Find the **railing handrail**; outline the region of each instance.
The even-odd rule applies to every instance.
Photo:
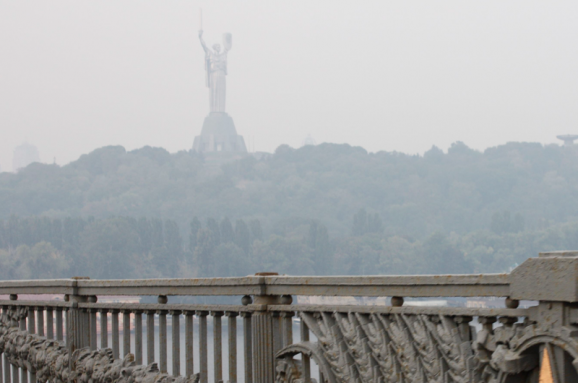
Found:
[[[258,295],[348,296],[393,296],[416,297],[507,297],[510,291],[510,281],[509,274],[465,274],[461,275],[419,275],[397,276],[259,276],[212,278],[191,278],[108,280],[74,279],[0,281],[0,294],[51,294],[144,296],[149,295],[224,296]]]

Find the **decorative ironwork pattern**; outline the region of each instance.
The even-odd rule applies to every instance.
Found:
[[[198,374],[189,378],[172,376],[167,374],[160,373],[156,362],[147,366],[135,364],[133,354],[128,354],[122,359],[114,359],[112,349],[107,348],[92,351],[87,348],[79,349],[73,352],[71,358],[65,345],[59,341],[47,339],[20,329],[15,326],[16,322],[26,317],[26,310],[19,308],[7,310],[0,320],[0,352],[4,354],[12,365],[27,370],[34,374],[39,382],[46,382],[63,383],[72,381],[79,383],[107,383],[111,382],[128,383],[140,382],[177,383],[193,383],[199,380]]]
[[[326,373],[325,380],[343,383],[493,383],[503,382],[504,376],[520,374],[534,369],[537,365],[535,354],[525,354],[523,344],[538,336],[537,327],[529,321],[514,324],[517,318],[502,317],[502,326],[491,328],[495,318],[479,318],[484,327],[477,333],[470,323],[473,317],[461,316],[415,314],[394,314],[347,312],[300,312],[301,318],[318,339],[322,360],[316,360],[319,364],[326,363],[331,371]],[[277,360],[277,373],[276,382],[303,382],[300,361],[289,359],[282,351]]]

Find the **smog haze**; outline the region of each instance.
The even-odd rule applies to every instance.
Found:
[[[577,79],[578,55],[576,48],[578,3],[574,2],[496,1],[474,2],[452,1],[376,2],[314,1],[135,1],[0,1],[0,167],[11,171],[13,148],[27,141],[39,148],[42,162],[64,164],[104,145],[122,145],[129,150],[149,145],[173,151],[189,150],[208,110],[208,92],[205,85],[204,54],[198,40],[199,8],[203,8],[204,37],[210,45],[221,41],[223,32],[233,36],[228,66],[227,108],[250,151],[271,151],[285,143],[297,148],[309,134],[318,142],[358,144],[370,151],[396,151],[421,154],[435,144],[444,150],[458,140],[478,150],[512,141],[556,143],[555,135],[577,132]]]

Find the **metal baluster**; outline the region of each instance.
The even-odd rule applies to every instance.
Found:
[[[112,324],[112,345],[113,355],[115,359],[118,359],[120,354],[119,345],[119,310],[111,310]]]
[[[5,353],[3,353],[3,358],[2,356],[4,367],[4,382],[2,383],[11,383],[10,369],[10,365],[7,357]],[[7,315],[9,308],[8,306],[3,306],[3,315]],[[12,296],[10,296],[10,300],[14,300],[11,298],[15,298]]]
[[[28,383],[29,377],[28,370],[24,367],[20,369],[21,377],[21,382],[24,383]],[[36,382],[36,374],[31,373],[31,382],[34,383]]]
[[[280,312],[272,312],[271,317],[272,315],[272,321],[273,343],[273,354],[275,354],[283,348],[282,345],[281,322]]]
[[[208,312],[204,311],[197,311],[197,315],[199,318],[199,348],[200,370],[200,383],[208,383],[208,354],[207,331],[207,318]]]
[[[123,316],[123,357],[130,353],[130,319],[130,310],[122,310]]]
[[[82,326],[82,330],[81,335],[83,340],[82,347],[89,347],[90,345],[90,317],[89,310],[85,308],[80,310],[82,314],[81,316]]]
[[[3,353],[0,353],[0,382],[4,383],[3,382],[4,375],[3,371],[4,372],[2,360]],[[3,314],[7,313],[6,312],[6,310],[3,310]]]
[[[32,306],[28,308],[28,332],[31,334],[36,334],[36,328],[35,319],[34,306],[33,308]]]
[[[161,373],[168,373],[167,366],[167,334],[166,311],[161,310],[157,313],[159,313],[159,343],[160,361],[159,359],[160,369]]]
[[[142,329],[142,311],[138,310],[134,311],[135,320],[135,360],[137,365],[143,365],[143,357],[142,336],[143,338]]]
[[[282,312],[281,315],[283,323],[283,347],[287,347],[287,346],[292,344],[293,342],[292,322],[292,318],[295,314],[292,312]]]
[[[3,354],[4,370],[4,382],[2,383],[11,383],[10,368],[10,364],[7,357],[5,353]]]
[[[0,357],[0,369],[1,367],[0,374],[0,380],[4,383],[6,382],[6,377],[5,372],[8,367],[6,364],[5,354],[1,352]],[[2,307],[1,313],[3,317],[7,314],[7,306],[2,306],[1,309]]]
[[[227,312],[226,314],[228,317],[228,338],[229,360],[229,383],[237,383],[237,321],[236,317],[238,316],[238,312]]]
[[[47,338],[50,339],[54,339],[54,335],[53,308],[47,305],[46,310],[46,316],[47,334]]]
[[[44,318],[44,312],[43,307],[37,307],[37,312],[36,310],[37,318],[37,334],[42,337],[45,335]]]
[[[57,307],[56,310],[56,339],[60,341],[63,341],[63,310],[61,307]]]
[[[308,355],[302,354],[302,363],[303,369],[304,383],[311,383],[311,377],[310,358]],[[304,320],[301,320],[300,331],[300,337],[301,342],[309,342],[310,339],[308,327]]]
[[[86,318],[87,326],[84,330],[88,339],[85,345],[89,346],[90,350],[97,350],[97,318],[96,316],[98,309],[91,307],[87,309]],[[87,297],[87,303],[96,303],[98,299],[96,295],[92,295]]]
[[[213,321],[213,337],[214,343],[213,347],[214,353],[214,375],[215,383],[219,383],[222,379],[222,329],[221,318],[224,312],[218,311],[212,311]]]
[[[19,383],[20,379],[19,378],[19,369],[17,366],[13,365],[12,366],[12,383]]]
[[[99,309],[100,315],[100,348],[108,348],[108,310],[106,309]]]
[[[69,325],[69,308],[65,308],[63,311],[64,318],[64,322],[63,325],[66,326],[62,328],[63,333],[65,330],[66,332],[65,345],[66,345],[68,349],[70,349],[71,337],[69,331],[68,333]]]
[[[153,363],[155,359],[154,350],[154,317],[155,311],[149,310],[146,312],[147,318],[146,317],[147,335],[147,364]]]
[[[28,372],[26,368],[22,368],[20,369],[21,379],[22,383],[28,383]],[[26,318],[22,318],[19,323],[19,329],[23,331],[27,330],[26,329]],[[34,379],[33,382],[35,381]]]
[[[172,376],[180,376],[180,320],[179,322],[181,312],[173,310],[170,313],[172,317]]]
[[[253,372],[252,349],[252,335],[251,312],[242,312],[241,315],[243,318],[243,327],[244,349],[244,363],[245,379],[245,383],[253,383]]]
[[[185,343],[186,365],[186,369],[185,373],[187,378],[193,375],[194,371],[193,352],[193,316],[194,312],[189,311],[184,312],[185,316]]]
[[[90,321],[90,350],[96,350],[97,348],[97,319],[96,317],[97,309],[93,308],[89,308],[91,309],[88,309]]]

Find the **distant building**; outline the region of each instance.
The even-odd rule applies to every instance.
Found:
[[[18,146],[14,149],[13,160],[13,171],[16,172],[34,162],[40,162],[39,152],[36,146],[27,143],[23,143],[22,145]]]
[[[564,142],[564,146],[573,146],[574,144],[574,140],[578,139],[578,135],[574,135],[569,134],[565,135],[560,135],[556,137]]]
[[[302,142],[302,146],[315,146],[317,143],[315,139],[310,135],[308,135]]]

